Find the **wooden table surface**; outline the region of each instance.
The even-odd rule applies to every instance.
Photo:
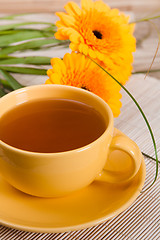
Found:
[[[35,239],[37,240],[62,239],[83,240],[87,239],[100,240],[104,239],[109,240],[156,240],[160,239],[158,228],[158,222],[159,210],[158,206],[159,182],[157,181],[155,185],[148,191],[144,194],[140,195],[132,206],[124,212],[115,218],[104,223],[91,228],[73,232],[57,234],[41,234],[25,232],[2,226],[0,226],[0,239],[7,240]],[[154,132],[157,143],[158,151],[158,155],[160,148],[160,75],[160,50],[158,50],[156,58],[149,74],[144,81],[144,74],[133,74],[126,86],[130,90],[142,107],[145,112]],[[154,149],[146,126],[140,114],[130,99],[122,92],[123,96],[122,100],[123,104],[122,111],[120,117],[115,120],[115,126],[125,133],[137,143],[141,150],[154,157]],[[160,32],[160,19],[156,19],[151,22],[142,22],[136,24],[135,35],[137,42],[137,49],[134,55],[134,72],[140,72],[147,71],[151,63],[158,44],[158,35],[154,25],[155,23]],[[58,10],[62,10],[62,6],[68,1],[34,0],[0,0],[0,12],[1,16],[8,13],[14,13],[31,12],[36,13],[17,20],[21,21],[22,19],[51,21],[55,22],[55,18],[53,12]],[[119,8],[124,11],[126,11],[130,14],[132,19],[139,19],[143,17],[150,16],[160,15],[160,0],[127,0],[108,0],[107,2],[110,6]],[[24,75],[14,74],[19,81],[25,85],[39,84],[44,82],[46,77]],[[149,159],[145,158],[147,174],[145,186],[149,185],[153,179],[155,172],[155,162]],[[36,55],[42,55],[52,57],[62,57],[69,49],[55,48],[52,50],[44,50],[36,53]],[[20,56],[26,56],[31,54],[31,52],[16,55]],[[7,23],[4,20],[3,24]]]
[[[0,0],[0,6],[1,4],[0,12],[11,13],[33,12],[44,12],[53,13],[51,12],[62,10],[63,6],[69,1],[67,0]],[[151,0],[153,1],[147,0],[104,0],[109,6],[113,7],[117,7],[122,10],[124,10],[136,12],[142,14],[140,13],[145,13],[149,11],[151,12],[152,11],[157,12],[160,8],[160,4],[159,0]],[[75,0],[73,1],[79,4],[80,4],[80,0]]]

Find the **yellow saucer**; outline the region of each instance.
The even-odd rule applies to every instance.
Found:
[[[105,221],[116,216],[130,206],[135,200],[139,194],[144,184],[146,171],[144,160],[142,156],[142,163],[138,174],[130,182],[123,184],[112,184],[95,181],[89,186],[73,194],[63,198],[53,198],[49,199],[34,197],[18,191],[7,183],[0,177],[0,223],[4,225],[18,229],[29,231],[44,232],[62,232],[87,228]],[[120,154],[120,158],[122,158],[122,154]]]

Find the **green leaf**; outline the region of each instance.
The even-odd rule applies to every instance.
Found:
[[[4,70],[0,69],[0,72],[5,78],[13,89],[15,90],[23,87],[21,84],[16,81],[16,79],[7,72]]]
[[[6,94],[3,89],[0,88],[0,97],[4,96]]]
[[[0,84],[5,88],[10,90],[14,90],[13,89],[7,80],[1,79],[0,80]]]
[[[91,58],[87,56],[88,58],[98,66],[106,73],[116,82],[121,86],[133,101],[136,105],[140,112],[145,122],[150,133],[154,148],[155,152],[156,162],[156,170],[155,177],[153,181],[150,186],[146,189],[145,190],[145,191],[149,189],[155,182],[157,178],[158,174],[158,164],[159,160],[158,159],[157,148],[153,132],[152,131],[151,127],[142,109],[136,100],[133,96],[120,82],[105,69],[100,65],[92,59]]]
[[[16,67],[4,66],[0,66],[0,70],[1,70],[14,73],[28,74],[39,75],[46,75],[46,71],[48,70],[35,68],[31,68],[25,67],[27,68],[23,67]]]
[[[24,13],[22,14],[14,14],[2,17],[0,17],[0,20],[9,19],[10,20],[11,18],[11,20],[17,17],[18,16],[30,15],[28,13]]]
[[[22,31],[12,34],[12,36],[8,35],[4,35],[0,36],[0,47],[5,47],[12,43],[20,42],[21,41],[28,40],[36,38],[53,37],[53,33],[49,32],[44,32],[36,30],[34,31],[27,30],[29,31]]]
[[[8,64],[6,65],[13,64],[26,64],[41,65],[50,65],[50,61],[51,59],[50,57],[46,57],[37,56],[33,57],[18,57],[6,59],[0,60],[0,65],[3,65]]]
[[[42,22],[23,22],[21,23],[17,23],[2,25],[0,27],[0,31],[9,30],[14,29],[21,26],[29,25],[33,25],[38,24],[43,25],[41,24],[54,26],[56,25],[52,23]]]
[[[56,26],[52,26],[44,28],[43,27],[43,31],[47,31],[56,32]]]
[[[10,46],[2,49],[0,52],[0,56],[13,53],[13,52],[25,50],[30,49],[36,49],[41,47],[45,45],[54,44],[59,43],[61,41],[53,38],[50,39],[42,39],[34,40],[24,43],[19,44],[14,46]]]
[[[19,30],[10,30],[8,31],[0,31],[0,35],[6,35],[9,34],[7,35],[11,34],[9,35],[19,32]]]
[[[43,33],[44,31],[44,33],[47,32],[51,33],[52,35],[53,37],[53,35],[56,31],[57,30],[53,27],[49,27],[40,29],[32,28],[28,28],[24,27],[26,28],[18,28],[15,30],[8,30],[0,31],[0,36],[3,35],[11,35],[15,33],[27,31],[35,31],[35,30]]]
[[[4,55],[0,55],[0,60],[4,59],[15,58],[12,56]]]

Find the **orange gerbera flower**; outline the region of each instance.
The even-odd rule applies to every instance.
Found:
[[[88,90],[96,94],[105,100],[111,108],[114,115],[116,118],[120,113],[121,104],[120,100],[121,96],[120,92],[120,88],[118,84],[93,62],[82,54],[72,52],[71,54],[67,53],[63,59],[55,58],[51,59],[52,68],[47,71],[49,78],[46,82],[46,84],[58,84],[74,86]]]
[[[123,84],[126,82],[131,74],[133,58],[132,54],[135,50],[135,39],[132,34],[134,26],[133,24],[128,24],[129,17],[120,12],[116,9],[110,9],[109,6],[101,1],[83,0],[81,2],[82,9],[76,3],[72,2],[66,3],[65,9],[67,13],[59,12],[57,14],[61,20],[56,22],[58,29],[55,35],[56,38],[62,40],[68,39],[71,41],[70,45],[71,51],[77,51],[84,54],[89,56],[99,62],[100,61],[107,70],[113,69],[115,72],[114,78],[115,77]]]

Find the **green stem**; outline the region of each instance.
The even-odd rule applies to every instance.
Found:
[[[130,24],[138,23],[141,22],[148,21],[154,19],[160,18],[160,15],[156,15],[158,16],[148,17],[147,17],[134,21],[135,22],[130,22]]]
[[[158,160],[157,149],[155,139],[150,125],[142,109],[136,100],[128,90],[114,77],[106,70],[96,62],[94,60],[87,56],[89,59],[97,65],[105,72],[115,81],[121,86],[133,101],[136,105],[140,112],[144,120],[145,121],[151,136],[154,147],[156,159],[156,172],[155,177],[153,181],[150,186],[146,189],[144,191],[148,190],[155,182],[157,178],[158,174]]]
[[[148,70],[140,70],[142,71],[138,71],[132,72],[132,74],[136,74],[147,73]],[[152,69],[154,70],[150,70],[149,73],[159,72],[160,70],[160,69]]]
[[[156,159],[147,154],[143,152],[142,153],[143,155],[148,158],[154,160],[152,161],[156,161]],[[159,162],[160,164],[160,161],[158,161]]]

